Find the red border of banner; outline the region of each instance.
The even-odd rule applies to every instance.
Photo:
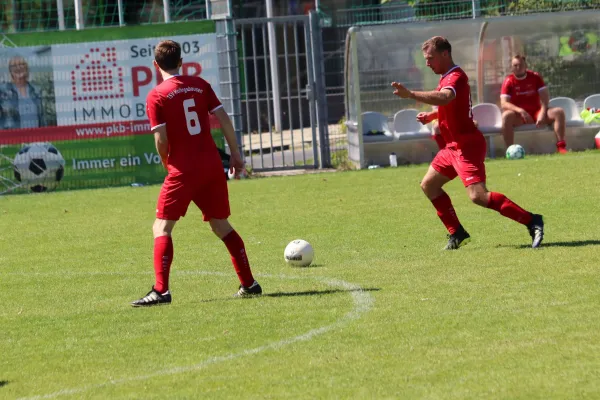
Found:
[[[91,140],[122,136],[128,136],[150,134],[149,120],[137,120],[135,121],[126,121],[103,123],[80,125],[48,127],[28,129],[22,129],[0,130],[0,145],[6,145],[39,142],[49,142],[73,140]],[[211,115],[210,120],[211,129],[218,129],[220,126],[217,119]]]

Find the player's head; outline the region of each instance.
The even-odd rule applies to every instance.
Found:
[[[160,42],[155,48],[154,53],[155,55],[154,64],[159,67],[162,71],[169,72],[177,72],[182,65],[181,50],[180,44],[171,40],[166,40]]]
[[[439,36],[435,36],[424,42],[422,46],[423,55],[426,61],[426,65],[431,68],[434,73],[439,74],[443,74],[453,65],[452,54],[452,46],[446,38]]]
[[[26,84],[29,79],[29,70],[28,65],[26,61],[23,57],[19,56],[15,56],[9,60],[9,64],[8,66],[12,81],[16,84]]]
[[[511,70],[514,75],[519,78],[525,76],[527,72],[527,68],[526,57],[522,55],[518,54],[511,59]]]

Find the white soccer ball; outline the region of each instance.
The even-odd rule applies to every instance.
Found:
[[[304,267],[308,266],[312,263],[314,256],[314,251],[312,246],[306,241],[301,239],[297,239],[289,243],[286,247],[284,253],[284,258],[286,262],[290,265],[300,267]]]
[[[512,144],[514,145],[509,146],[506,151],[506,158],[509,159],[520,159],[524,158],[525,154],[525,150],[522,146],[517,144]]]
[[[46,142],[39,142],[26,145],[20,149],[13,160],[14,174],[15,179],[34,192],[42,192],[55,188],[62,179],[64,175],[65,160],[57,148],[50,143]]]
[[[236,172],[235,168],[232,168],[232,170],[228,170],[227,175],[229,180],[233,180],[246,179],[248,176],[247,170],[245,168],[241,170],[239,174],[236,177]]]

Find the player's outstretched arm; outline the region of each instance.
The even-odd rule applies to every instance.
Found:
[[[230,170],[235,167],[236,174],[244,168],[244,163],[239,151],[239,149],[235,133],[231,120],[229,116],[222,107],[213,112],[219,122],[225,138],[228,144],[230,151]]]
[[[444,89],[440,91],[411,91],[398,82],[394,82],[390,85],[395,88],[394,94],[402,98],[410,98],[426,104],[437,106],[443,106],[449,104],[456,96],[453,90],[448,89]]]
[[[169,147],[167,136],[167,132],[166,125],[157,126],[153,131],[155,139],[155,145],[164,167],[167,168],[167,163]]]

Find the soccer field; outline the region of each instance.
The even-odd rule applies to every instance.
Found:
[[[497,160],[487,163],[488,188],[504,193],[525,208],[544,215],[546,226],[545,242],[540,250],[532,250],[526,228],[491,211],[471,204],[459,180],[446,186],[472,242],[457,251],[443,252],[446,231],[418,186],[427,166],[418,166],[236,181],[229,183],[233,214],[231,222],[244,239],[255,275],[266,293],[258,299],[233,299],[238,283],[225,247],[210,231],[197,210],[191,208],[174,232],[175,253],[171,281],[173,305],[133,310],[128,303],[147,293],[153,282],[151,229],[159,186],[72,191],[0,197],[0,256],[1,274],[0,399],[233,398],[571,399],[600,397],[600,274],[600,151],[559,156],[530,156],[517,161]],[[288,242],[301,237],[315,247],[315,262],[310,268],[291,268],[284,263],[283,251]]]

